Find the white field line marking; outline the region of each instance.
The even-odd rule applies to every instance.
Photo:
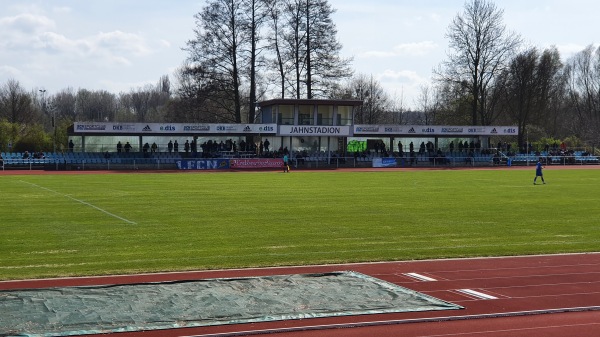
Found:
[[[437,281],[436,279],[423,275],[416,273],[405,273],[404,275],[418,280],[426,282],[430,282]]]
[[[456,291],[469,295],[474,296],[474,297],[487,300],[498,299],[497,297],[493,296],[477,291],[470,289],[459,289]]]
[[[63,194],[48,188],[32,183],[20,180],[22,182],[50,192],[54,193],[72,200],[77,202],[95,209],[108,215],[116,218],[130,224],[137,224],[137,223],[126,219],[109,212],[105,210],[94,205],[79,199],[72,197],[69,195]]]

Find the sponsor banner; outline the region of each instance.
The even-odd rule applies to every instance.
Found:
[[[275,124],[241,124],[242,129],[241,132],[244,133],[249,133],[253,134],[262,133],[269,133],[274,134],[276,133],[277,125]]]
[[[143,125],[141,132],[144,133],[167,133],[171,134],[180,133],[181,131],[181,125],[176,124],[172,123],[167,124],[157,123],[149,123],[147,124],[141,124],[139,125]]]
[[[229,159],[202,159],[200,160],[179,160],[176,162],[178,169],[183,170],[206,170],[229,169]]]
[[[221,133],[228,134],[232,133],[241,134],[241,133],[252,134],[268,133],[275,134],[276,130],[276,124],[213,124],[213,130],[211,130],[211,133]]]
[[[251,169],[274,168],[283,168],[283,159],[279,158],[250,158],[248,159],[230,159],[230,168],[235,169]]]
[[[301,126],[281,125],[279,127],[279,131],[278,135],[283,136],[334,136],[345,137],[350,135],[351,127],[349,126]]]
[[[277,128],[275,124],[199,124],[177,123],[82,123],[78,122],[74,124],[74,131],[82,133],[119,133],[132,134],[136,133],[141,134],[215,134],[219,133],[230,134],[255,134],[268,133],[275,134]]]
[[[269,134],[281,136],[332,136],[345,137],[353,135],[358,136],[364,136],[368,135],[377,136],[459,136],[468,137],[473,136],[518,135],[518,127],[514,126],[451,126],[443,125],[437,126],[409,125],[368,125],[342,126],[302,126],[282,125],[278,128],[276,124],[199,124],[177,123],[131,123],[78,122],[74,124],[74,133],[101,134],[226,134]]]
[[[518,135],[518,127],[514,126],[465,126],[465,133],[468,135],[482,135],[486,136],[503,135]]]
[[[518,128],[515,126],[452,126],[442,125],[438,126],[420,125],[355,125],[352,133],[356,136],[367,135],[380,136],[384,135],[421,136],[482,136],[505,135],[518,135]]]
[[[500,126],[496,127],[492,127],[491,134],[494,135],[498,134],[499,135],[518,135],[518,127],[514,126]]]
[[[372,162],[372,167],[377,168],[396,167],[397,163],[395,158],[374,158]]]
[[[400,125],[355,125],[353,130],[355,135],[367,135],[371,134],[382,135],[389,134],[393,135],[398,134],[403,134],[407,132],[406,126]]]
[[[75,132],[102,133],[108,133],[108,126],[113,124],[105,123],[74,123],[74,130]]]
[[[367,134],[376,134],[380,133],[381,126],[377,125],[355,125],[354,128],[354,135]]]
[[[207,124],[184,124],[181,129],[184,133],[209,133],[211,130],[211,126]]]
[[[117,133],[129,134],[142,133],[167,133],[171,134],[183,132],[181,124],[171,123],[82,123],[78,122],[74,124],[74,131],[82,133],[104,133],[108,134]]]

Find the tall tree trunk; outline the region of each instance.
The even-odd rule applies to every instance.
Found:
[[[306,70],[306,76],[307,98],[312,100],[312,77],[311,56],[312,52],[311,47],[311,25],[310,20],[311,16],[310,3],[311,0],[306,0],[306,65],[307,69]]]
[[[250,67],[250,91],[248,117],[248,122],[251,123],[255,122],[255,114],[256,92],[256,81],[257,43],[257,37],[256,10],[256,4],[254,0],[251,7],[251,33],[250,31],[251,39],[251,44]]]

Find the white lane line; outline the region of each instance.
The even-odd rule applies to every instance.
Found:
[[[498,299],[497,297],[490,295],[477,291],[470,289],[458,289],[457,291],[474,297],[487,300]]]
[[[423,275],[416,273],[406,273],[402,275],[404,275],[414,279],[416,279],[420,281],[429,282],[437,281],[436,279]]]
[[[448,316],[399,320],[377,321],[363,321],[350,323],[323,325],[312,325],[259,330],[250,330],[220,333],[210,334],[202,334],[183,336],[181,337],[228,337],[252,335],[259,335],[275,333],[286,333],[349,328],[364,328],[380,326],[391,326],[405,324],[461,321],[472,319],[484,319],[504,317],[517,317],[546,314],[576,312],[599,311],[600,307],[594,306],[592,307],[582,307],[515,312],[504,312],[488,314],[457,316]],[[582,323],[570,325],[558,325],[509,330],[498,330],[498,332],[507,331],[515,331],[534,330],[552,328],[557,328],[575,326],[585,326],[598,325],[598,323]],[[426,337],[436,337],[466,335],[473,335],[466,333],[454,333],[448,334],[427,335]],[[482,334],[495,332],[497,331],[481,331],[474,334]]]
[[[130,224],[137,224],[137,223],[116,215],[105,210],[94,205],[79,199],[71,197],[70,195],[63,194],[48,188],[32,183],[24,181],[21,180],[22,183],[25,183],[36,187],[50,192],[54,193],[72,200],[87,206],[95,209],[108,215],[123,221]]]

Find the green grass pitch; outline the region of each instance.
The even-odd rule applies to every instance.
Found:
[[[546,185],[533,185],[534,170],[502,169],[494,170],[393,171],[363,172],[337,171],[318,172],[184,173],[75,174],[69,175],[0,175],[0,280],[48,277],[117,274],[144,272],[419,259],[599,251],[600,242],[600,170],[545,170]]]

